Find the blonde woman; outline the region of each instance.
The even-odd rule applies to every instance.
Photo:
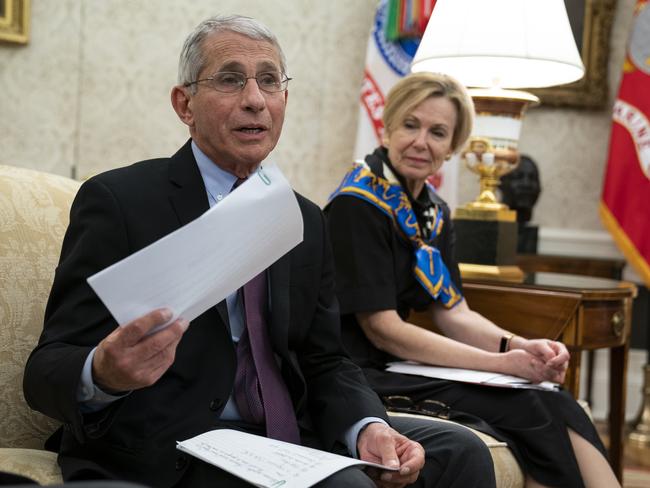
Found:
[[[387,361],[412,360],[429,364],[500,372],[521,376],[536,382],[547,380],[563,382],[570,354],[562,343],[548,340],[528,340],[511,334],[470,309],[462,294],[462,286],[454,252],[455,238],[448,206],[425,181],[455,152],[462,148],[471,131],[474,106],[465,88],[449,76],[421,72],[405,77],[388,93],[383,116],[385,128],[383,144],[361,162],[355,163],[332,195],[326,209],[336,264],[337,293],[341,307],[344,341],[354,360],[362,367],[373,389],[388,402],[401,401],[423,410],[444,404],[454,412],[461,412],[477,426],[509,444],[527,477],[527,486],[610,487],[619,485],[605,458],[603,445],[587,415],[566,391],[550,392],[496,388],[384,372]],[[406,321],[410,311],[428,309],[441,335],[418,327]]]

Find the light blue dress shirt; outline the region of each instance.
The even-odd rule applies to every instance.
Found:
[[[222,169],[211,161],[192,140],[192,150],[205,185],[207,195],[210,207],[219,203],[229,194],[237,180],[236,176]],[[92,376],[92,362],[96,348],[93,348],[86,360],[82,372],[81,382],[77,394],[77,401],[81,403],[83,412],[91,412],[100,410],[109,404],[129,394],[117,396],[106,393],[95,385]],[[230,328],[233,341],[237,343],[245,325],[243,306],[240,292],[236,291],[226,298]],[[382,418],[368,417],[357,422],[346,431],[343,441],[352,455],[357,457],[357,451],[356,447],[358,435],[365,426],[373,422],[385,423]],[[228,400],[220,418],[224,420],[242,420],[232,394]]]

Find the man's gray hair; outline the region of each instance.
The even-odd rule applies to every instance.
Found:
[[[180,55],[178,73],[178,83],[182,85],[196,81],[207,61],[204,56],[202,45],[205,38],[211,34],[225,32],[234,32],[252,39],[268,42],[274,46],[279,54],[282,73],[286,73],[286,59],[277,39],[270,29],[260,22],[252,18],[239,15],[216,15],[201,22],[187,37],[184,44]]]

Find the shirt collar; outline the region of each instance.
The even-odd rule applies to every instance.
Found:
[[[216,204],[232,190],[234,183],[238,180],[236,176],[222,169],[216,164],[210,160],[208,156],[204,154],[192,139],[191,146],[198,167],[205,186],[210,206]]]

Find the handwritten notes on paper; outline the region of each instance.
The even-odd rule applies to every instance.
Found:
[[[88,278],[88,282],[119,324],[124,325],[154,309],[166,307],[174,311],[174,316],[170,322],[180,316],[190,321],[220,301],[254,277],[302,241],[303,235],[302,216],[295,196],[286,179],[275,165],[265,165],[221,202],[190,223],[122,260]]]
[[[383,466],[310,448],[229,429],[221,429],[208,432],[177,444],[177,448],[238,477],[256,486],[266,488],[307,488],[348,466],[372,466],[384,469],[390,469]]]

